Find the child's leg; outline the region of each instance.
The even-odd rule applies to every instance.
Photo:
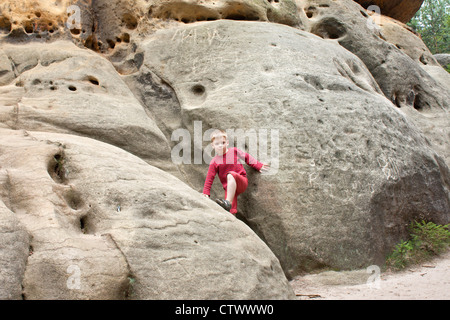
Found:
[[[232,205],[230,212],[233,214],[237,214],[237,196],[245,191],[248,185],[248,181],[247,178],[240,175],[235,172],[229,172],[227,176],[227,189],[225,192],[225,196],[226,200],[230,201]]]
[[[231,204],[234,198],[235,198],[237,186],[237,183],[234,177],[231,173],[228,173],[227,176],[227,186],[225,199],[226,198]]]

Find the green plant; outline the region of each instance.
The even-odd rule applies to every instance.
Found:
[[[422,221],[418,222],[414,221],[410,226],[410,230],[411,232],[409,240],[400,242],[395,248],[387,260],[387,266],[394,269],[402,269],[409,265],[420,263],[428,259],[433,256],[438,255],[445,251],[450,246],[450,232],[449,228],[450,224],[444,225],[436,225],[435,223]]]
[[[448,53],[450,50],[450,0],[425,0],[420,9],[408,24],[412,28],[421,35],[422,39],[433,54],[440,53]]]
[[[447,64],[446,68],[447,72],[449,72],[450,74],[450,64]]]

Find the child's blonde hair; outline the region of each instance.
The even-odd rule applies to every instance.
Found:
[[[210,136],[211,142],[215,141],[214,140],[214,139],[223,137],[223,138],[227,139],[227,133],[225,131],[218,129],[217,129],[213,131]]]

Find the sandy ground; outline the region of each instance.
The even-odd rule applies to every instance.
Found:
[[[336,272],[330,271],[317,274],[298,277],[292,280],[291,283],[298,298],[302,300],[415,300],[450,300],[450,250],[448,252],[437,258],[429,262],[413,267],[408,268],[401,272],[389,272],[378,274],[374,271],[361,270],[348,272]]]

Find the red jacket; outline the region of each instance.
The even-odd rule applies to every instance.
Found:
[[[248,165],[259,171],[262,168],[263,164],[248,154],[239,149],[234,147],[229,149],[223,156],[216,156],[211,160],[207,174],[204,186],[203,193],[209,195],[216,174],[218,174],[220,180],[222,184],[225,191],[227,187],[227,175],[231,170],[247,178],[246,172],[243,165],[238,159],[244,160]]]

